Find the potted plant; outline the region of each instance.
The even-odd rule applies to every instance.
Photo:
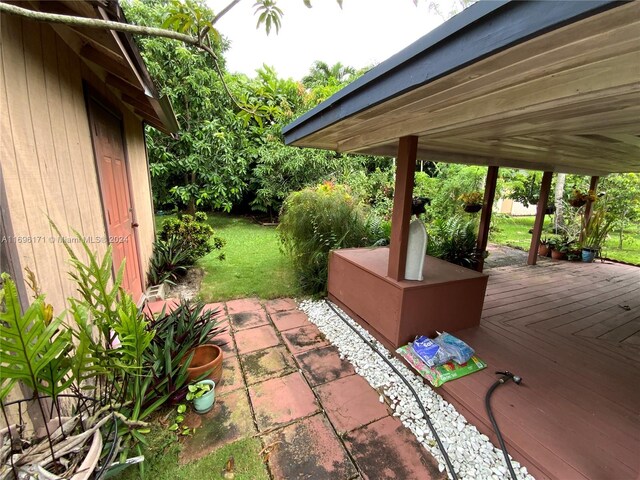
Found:
[[[462,194],[458,199],[462,201],[465,212],[470,213],[476,213],[482,209],[483,199],[483,194],[478,191],[471,192]]]
[[[190,381],[196,380],[205,376],[214,382],[219,383],[221,379],[222,373],[223,352],[219,346],[214,344],[205,344],[195,347],[192,351],[193,355],[187,371],[187,376]]]
[[[572,247],[575,242],[575,240],[570,239],[566,233],[560,237],[553,240],[550,245],[551,249],[551,257],[556,260],[565,260]]]
[[[126,423],[127,419],[119,413],[111,410],[110,406],[87,397],[80,391],[89,387],[83,380],[101,374],[101,368],[96,359],[87,353],[81,330],[79,334],[63,321],[63,315],[54,318],[53,307],[45,302],[45,296],[40,293],[33,272],[26,271],[35,296],[23,315],[16,285],[8,274],[1,273],[0,299],[4,300],[4,308],[0,309],[0,338],[3,344],[0,353],[0,408],[7,424],[9,416],[21,420],[21,425],[11,424],[0,430],[0,477],[5,478],[69,478],[83,480],[90,478],[98,465],[104,443],[103,432],[110,426],[106,439],[115,446],[117,432],[114,422],[115,416]],[[26,427],[22,421],[25,411],[34,408],[43,420],[40,428],[35,430]],[[34,393],[28,398],[7,402],[6,399],[15,384],[21,384]],[[103,460],[103,465],[110,464],[116,448]],[[86,326],[83,320],[74,316],[79,330]],[[79,345],[72,341],[73,337],[79,338]],[[62,414],[71,408],[72,414]]]
[[[551,249],[551,258],[555,260],[565,260],[567,256],[567,248],[565,245],[561,244],[557,244],[554,248]]]
[[[213,407],[215,400],[215,382],[207,379],[188,386],[188,392],[186,396],[186,399],[193,402],[196,412],[202,414],[210,411]]]
[[[193,302],[182,300],[178,306],[171,312],[162,311],[157,318],[149,317],[149,329],[156,331],[150,346],[150,357],[157,359],[169,358],[170,362],[155,362],[154,375],[156,383],[162,385],[175,402],[185,398],[187,383],[198,379],[207,374],[214,382],[219,382],[221,377],[223,354],[220,348],[224,343],[215,338],[227,328],[219,325],[217,318],[219,311],[206,309],[203,301]]]
[[[582,260],[588,263],[593,262],[595,256],[599,254],[602,246],[607,238],[608,233],[612,226],[612,217],[608,215],[607,209],[604,205],[599,208],[594,210],[591,216],[587,219],[582,220],[581,244],[582,250]]]
[[[550,253],[550,241],[547,237],[543,237],[540,242],[538,249],[538,255],[544,257],[548,257]]]

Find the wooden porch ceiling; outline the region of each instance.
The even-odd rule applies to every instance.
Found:
[[[354,113],[302,136],[296,135],[295,129],[314,117],[313,111],[297,125],[293,124],[285,129],[285,139],[289,133],[292,145],[396,157],[399,137],[414,135],[419,137],[417,159],[481,165],[493,165],[559,172],[599,175],[615,172],[640,171],[640,1],[617,6],[539,35],[464,66],[446,75]],[[329,110],[340,107],[338,101],[348,102],[355,89],[315,115],[320,118]],[[437,55],[427,51],[424,55]]]
[[[56,24],[52,26],[64,41],[85,61],[86,65],[104,81],[111,89],[133,112],[155,128],[166,133],[176,133],[179,128],[169,101],[159,95],[131,36],[123,33],[81,27]],[[32,9],[44,12],[110,20],[125,21],[121,10],[116,1],[111,0],[75,1],[55,1],[31,0],[27,3]],[[24,2],[19,2],[19,6],[26,6]]]

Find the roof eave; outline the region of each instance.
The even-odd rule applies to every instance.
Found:
[[[304,138],[357,113],[403,94],[505,49],[607,9],[626,4],[629,0],[592,0],[584,1],[526,2],[511,0],[504,0],[497,2],[481,1],[473,5],[376,67],[348,86],[283,128],[285,145],[301,145]]]

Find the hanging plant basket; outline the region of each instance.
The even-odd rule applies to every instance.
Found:
[[[464,211],[468,213],[475,213],[479,212],[482,208],[482,205],[480,204],[466,204],[468,205],[464,205]]]
[[[549,205],[551,206],[547,206],[545,210],[545,214],[550,215],[555,213],[556,209],[555,205]]]
[[[571,199],[569,202],[569,204],[573,207],[578,208],[583,206],[586,204],[586,200],[580,199]]]

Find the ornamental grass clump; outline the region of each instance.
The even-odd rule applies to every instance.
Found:
[[[335,249],[366,246],[370,244],[370,233],[368,228],[364,206],[356,201],[343,185],[336,185],[330,182],[326,182],[316,188],[307,188],[289,195],[283,204],[278,231],[283,251],[290,256],[302,291],[309,294],[322,294],[326,292],[329,251]]]

